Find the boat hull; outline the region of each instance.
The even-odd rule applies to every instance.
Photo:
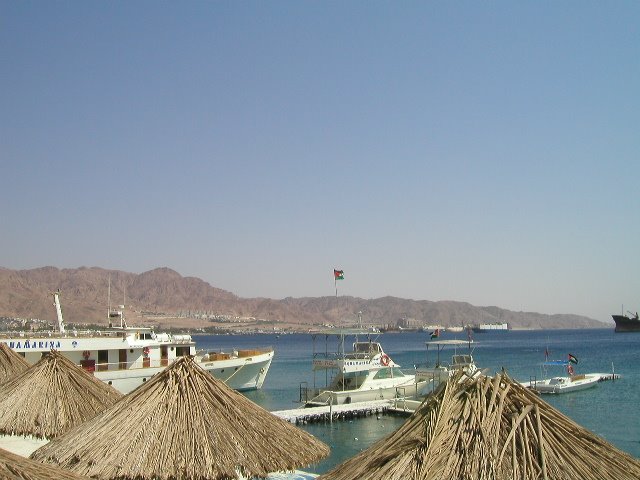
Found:
[[[314,406],[337,405],[365,402],[403,397],[417,398],[426,395],[429,391],[430,381],[420,381],[416,382],[412,379],[393,386],[379,387],[372,385],[361,389],[338,391],[325,390],[305,404],[308,407]]]
[[[244,357],[244,362],[238,366],[238,359],[213,361],[208,362],[204,361],[199,363],[200,366],[218,379],[223,381],[230,387],[239,391],[247,391],[261,389],[264,382],[272,361],[274,353],[273,351],[268,351],[255,354],[250,357]]]
[[[616,325],[615,332],[623,333],[630,332],[640,332],[640,320],[636,318],[632,317],[631,318],[624,315],[611,315]]]
[[[273,358],[273,350],[246,358],[241,363],[237,359],[210,361],[200,361],[196,356],[196,361],[198,365],[217,379],[222,381],[231,388],[238,391],[248,391],[262,388]],[[141,368],[132,368],[124,370],[95,371],[93,376],[112,386],[121,392],[126,394],[143,384],[156,374],[162,372],[166,367],[162,366]]]

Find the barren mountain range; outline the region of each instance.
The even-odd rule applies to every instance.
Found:
[[[241,298],[227,291],[217,288],[198,278],[182,276],[169,268],[159,268],[139,274],[93,267],[66,269],[47,267],[28,270],[12,270],[0,267],[0,316],[15,318],[35,318],[54,321],[56,317],[50,293],[60,289],[64,316],[67,322],[107,324],[109,281],[111,285],[111,306],[126,303],[126,310],[130,324],[154,324],[166,327],[207,326],[222,318],[229,325],[241,325],[251,321],[260,321],[270,328],[305,328],[310,325],[355,323],[358,312],[362,312],[363,325],[393,326],[401,319],[414,319],[417,324],[451,326],[484,323],[509,323],[511,328],[545,329],[564,328],[603,328],[609,325],[583,316],[566,314],[550,315],[528,312],[515,312],[495,307],[477,307],[465,302],[416,300],[388,297],[370,299],[342,296],[274,299],[260,298]]]

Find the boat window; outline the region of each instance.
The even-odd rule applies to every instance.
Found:
[[[127,367],[127,350],[125,349],[120,349],[119,352],[119,369],[126,369]]]
[[[167,366],[168,364],[168,350],[166,345],[162,345],[160,348],[161,358],[161,366]]]
[[[190,353],[189,347],[187,346],[185,347],[176,347],[176,356],[179,357],[184,356],[188,356]]]
[[[103,371],[108,370],[108,350],[98,350],[98,358],[97,363],[98,367],[98,371]]]

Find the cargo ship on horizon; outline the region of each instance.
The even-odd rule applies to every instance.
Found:
[[[638,313],[633,314],[630,312],[627,313],[630,315],[611,315],[616,325],[615,332],[640,332],[640,319]]]

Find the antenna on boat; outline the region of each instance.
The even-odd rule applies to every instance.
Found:
[[[126,328],[126,321],[124,317],[124,311],[126,303],[126,282],[123,286],[123,303],[121,306],[121,313],[120,317],[121,321],[121,326],[122,328]]]
[[[110,294],[111,287],[110,286],[111,282],[110,281],[110,276],[109,274],[108,281],[108,325],[110,329],[113,325],[112,326],[111,313]]]
[[[125,304],[118,305],[118,310],[111,310],[111,302],[110,298],[111,292],[111,286],[110,277],[109,275],[108,290],[108,313],[109,327],[112,328],[113,326],[112,318],[116,317],[120,317],[120,328],[126,328],[126,321],[124,318],[124,312]],[[124,288],[124,297],[123,304],[126,299],[126,285]]]
[[[53,293],[54,299],[54,304],[56,308],[57,317],[58,323],[58,328],[60,333],[64,335],[65,331],[64,322],[62,312],[59,298],[60,296],[60,289],[57,290],[57,291]]]

